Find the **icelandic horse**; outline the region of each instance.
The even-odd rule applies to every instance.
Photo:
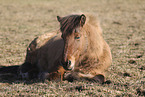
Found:
[[[97,16],[86,14],[74,14],[76,15],[71,15],[63,17],[57,16],[57,19],[60,23],[60,31],[58,31],[59,34],[52,35],[48,34],[45,34],[38,37],[33,40],[29,45],[27,49],[27,53],[24,64],[21,65],[20,70],[20,75],[23,77],[32,75],[31,73],[37,72],[39,78],[46,79],[44,78],[53,79],[61,78],[61,80],[63,80],[63,76],[65,80],[75,79],[79,79],[81,78],[90,80],[98,82],[105,82],[105,70],[110,66],[112,62],[112,58],[111,53],[109,46],[103,38],[102,34],[102,30],[96,17]],[[64,75],[65,71],[69,71],[69,72]],[[27,70],[25,69],[28,68]]]

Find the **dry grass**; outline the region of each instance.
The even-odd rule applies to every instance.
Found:
[[[145,0],[125,0],[127,1],[119,0],[42,0],[0,0],[0,66],[6,66],[17,65],[22,64],[25,58],[25,52],[26,48],[32,39],[39,35],[53,31],[60,28],[56,19],[57,15],[63,16],[71,13],[82,12],[97,13],[101,21],[101,27],[102,25],[105,40],[108,42],[112,50],[113,60],[112,66],[109,69],[107,75],[107,79],[112,81],[110,83],[102,85],[96,83],[76,81],[71,83],[69,82],[59,82],[47,81],[43,82],[35,81],[6,80],[2,80],[2,76],[0,79],[0,95],[3,96],[66,96],[93,96],[114,97],[112,96],[120,97],[124,96],[127,97],[141,96],[145,95],[145,32]],[[4,77],[11,77],[10,75]]]

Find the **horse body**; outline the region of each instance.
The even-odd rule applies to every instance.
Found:
[[[62,58],[62,55],[64,44],[60,34],[56,36],[55,36],[48,41],[44,46],[40,48],[40,50],[38,54],[38,61],[37,65],[40,69],[40,71],[43,71],[41,72],[45,71],[49,72],[49,73],[54,71],[56,70],[52,70],[57,68],[60,63]]]
[[[104,73],[107,68],[111,65],[112,59],[110,50],[109,46],[105,41],[103,38],[102,34],[102,30],[96,17],[97,16],[89,15],[83,15],[85,14],[79,15],[71,15],[64,17],[60,17],[58,16],[57,18],[60,23],[60,31],[61,33],[57,35],[51,35],[51,37],[48,36],[50,35],[43,35],[39,37],[34,39],[30,44],[27,50],[27,53],[25,62],[31,63],[32,67],[37,69],[39,73],[44,72],[49,73],[48,76],[43,76],[48,78],[56,76],[56,79],[60,74],[62,79],[62,77],[65,71],[64,69],[72,71],[68,74],[66,74],[65,79],[68,79],[70,76],[74,78],[84,78],[91,79],[97,81],[104,82],[105,80]],[[63,66],[64,68],[61,67]]]
[[[43,78],[54,79],[60,78],[61,75],[61,81],[62,79],[62,75],[65,71],[62,67],[60,63],[62,58],[63,51],[64,45],[63,39],[61,38],[61,34],[52,34],[48,33],[40,36],[34,39],[29,45],[27,49],[27,53],[25,61],[20,67],[20,74],[22,77],[23,78],[34,78],[29,76],[33,75],[31,74],[35,72],[35,75],[37,77]],[[36,71],[38,72],[36,74],[35,70]],[[27,68],[29,69],[26,69]]]

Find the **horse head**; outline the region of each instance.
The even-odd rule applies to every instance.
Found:
[[[77,59],[79,56],[80,51],[81,51],[83,39],[82,37],[83,35],[83,27],[86,21],[86,17],[83,13],[82,15],[71,15],[63,17],[57,16],[57,19],[60,23],[60,29],[62,33],[62,34],[61,38],[62,37],[64,41],[64,45],[63,58],[65,63],[64,68],[71,70],[73,70],[77,61]]]

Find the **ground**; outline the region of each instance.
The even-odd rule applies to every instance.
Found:
[[[8,66],[21,65],[24,61],[26,53],[26,49],[29,43],[37,36],[41,35],[45,33],[50,33],[55,30],[59,30],[59,24],[56,19],[56,15],[63,16],[73,13],[87,12],[97,14],[100,20],[103,31],[103,36],[110,46],[113,58],[113,63],[109,68],[106,75],[108,81],[103,84],[94,83],[86,81],[77,81],[71,82],[63,81],[65,82],[43,81],[45,82],[34,80],[18,80],[16,79],[10,80],[11,77],[13,77],[13,74],[0,74],[0,95],[3,96],[66,96],[79,96],[118,97],[126,97],[145,96],[145,0],[0,0],[0,66]]]

